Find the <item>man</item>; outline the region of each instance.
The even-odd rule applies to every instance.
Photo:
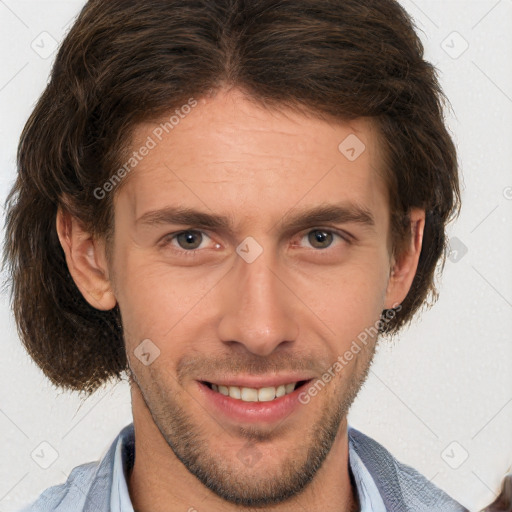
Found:
[[[130,380],[134,423],[123,430],[101,462],[76,467],[64,484],[46,490],[28,510],[145,511],[460,511],[465,509],[412,468],[400,463],[382,446],[347,424],[347,412],[368,374],[380,333],[396,333],[434,292],[433,274],[444,253],[446,224],[459,209],[459,192],[455,149],[443,123],[441,94],[433,67],[423,60],[423,49],[404,10],[394,0],[204,0],[96,1],[88,2],[59,50],[49,83],[20,139],[18,179],[8,199],[6,259],[11,266],[15,316],[24,345],[52,381],[63,388],[90,392],[126,371]]]

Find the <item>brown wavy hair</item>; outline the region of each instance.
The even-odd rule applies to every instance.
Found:
[[[373,118],[382,142],[391,213],[391,230],[395,251],[408,238],[408,209],[419,206],[427,211],[423,247],[416,276],[399,312],[383,325],[382,332],[395,333],[410,320],[420,306],[436,301],[435,270],[445,262],[445,225],[458,213],[460,202],[456,150],[443,120],[443,109],[448,103],[439,85],[435,68],[423,58],[424,48],[406,11],[395,0],[92,0],[87,2],[61,45],[52,68],[50,80],[21,134],[17,157],[18,176],[6,202],[6,237],[3,257],[10,277],[11,301],[19,334],[28,352],[55,385],[89,394],[112,378],[120,378],[127,365],[119,307],[106,311],[95,310],[82,296],[70,275],[56,231],[56,213],[59,205],[81,221],[92,234],[110,241],[113,234],[113,192],[98,201],[93,191],[104,184],[126,159],[134,128],[139,122],[155,120],[186,103],[192,97],[198,99],[225,86],[237,86],[264,107],[294,109],[320,118],[346,121],[364,116]]]

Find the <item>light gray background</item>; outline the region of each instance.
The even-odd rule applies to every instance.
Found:
[[[448,122],[457,144],[463,177],[463,209],[460,219],[451,227],[452,249],[441,283],[439,302],[392,344],[382,344],[369,378],[349,415],[349,423],[378,440],[402,461],[413,466],[474,512],[494,499],[503,476],[512,464],[512,123],[512,0],[401,0],[420,30],[428,58],[438,67],[443,87],[454,110],[446,113]],[[131,421],[129,389],[125,381],[101,390],[84,402],[78,395],[65,394],[53,388],[20,346],[6,294],[0,297],[2,336],[0,364],[0,512],[12,511],[32,500],[46,487],[63,482],[75,465],[101,458],[120,428]],[[84,1],[44,1],[0,0],[0,197],[2,204],[15,176],[15,152],[20,131],[45,86],[53,59],[53,45],[61,41]],[[56,459],[47,470],[39,465],[47,465]]]

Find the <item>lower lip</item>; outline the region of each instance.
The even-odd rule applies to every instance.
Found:
[[[199,391],[204,396],[207,408],[211,410],[218,415],[231,419],[232,421],[246,423],[273,423],[284,419],[297,409],[302,404],[298,399],[299,395],[306,388],[308,381],[291,393],[267,402],[247,402],[224,395],[209,388],[206,384],[198,381]]]

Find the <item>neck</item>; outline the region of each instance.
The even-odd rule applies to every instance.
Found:
[[[139,392],[132,388],[132,400],[135,434],[135,462],[128,479],[128,485],[131,499],[135,512],[203,512],[249,512],[255,510],[262,511],[261,507],[256,509],[243,507],[227,502],[205,487],[184,465],[176,456],[163,437],[156,425]],[[354,482],[349,469],[347,423],[345,419],[340,426],[336,439],[329,454],[311,482],[301,493],[281,503],[265,507],[264,510],[275,512],[289,512],[299,510],[330,512],[338,511],[355,512],[360,511]]]

